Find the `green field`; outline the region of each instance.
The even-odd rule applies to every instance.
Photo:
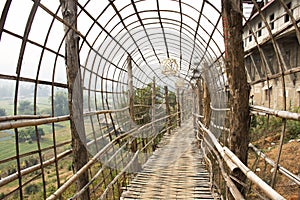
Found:
[[[10,130],[13,134],[9,134],[6,132],[0,132],[0,160],[11,157],[16,155],[15,140],[14,131]],[[55,133],[56,137],[56,143],[60,143],[71,140],[68,122],[62,122],[60,123],[56,123]],[[41,148],[50,147],[48,146],[53,146],[53,142],[52,125],[51,124],[47,125],[38,126],[44,129],[45,133],[45,135],[41,138],[40,142],[41,144]],[[20,142],[19,145],[20,154],[21,154],[33,151],[38,149],[37,142],[35,141],[30,142],[32,143],[26,142]]]
[[[0,108],[4,108],[6,111],[6,115],[13,115],[14,111],[14,100],[12,99],[6,99],[0,98]],[[51,108],[51,104],[49,102],[49,97],[38,97],[37,100],[37,104],[38,112],[42,110],[47,108]],[[33,106],[33,97],[27,97],[25,98],[20,98],[19,101],[26,101],[24,100],[31,102]]]

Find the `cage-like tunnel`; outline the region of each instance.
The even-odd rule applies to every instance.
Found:
[[[0,1],[1,14],[0,30],[0,199],[119,199],[128,186],[157,148],[164,148],[160,142],[165,137],[181,131],[180,127],[189,123],[205,159],[210,178],[211,190],[223,198],[238,198],[243,196],[247,199],[283,198],[277,192],[290,199],[298,197],[300,181],[300,163],[299,126],[300,87],[298,78],[300,53],[299,46],[300,36],[299,27],[300,11],[300,0],[243,1],[227,0],[222,1],[202,0],[197,1],[177,0],[50,0]],[[181,132],[179,141],[185,139],[187,133]]]

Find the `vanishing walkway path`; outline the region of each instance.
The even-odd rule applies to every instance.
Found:
[[[127,190],[123,192],[122,199],[202,199],[214,199],[214,196],[211,190],[211,185],[208,171],[206,170],[205,163],[201,150],[197,147],[197,143],[194,135],[192,122],[189,122],[181,127],[178,131],[174,132],[170,135],[166,135],[162,140],[158,148],[144,166],[142,171],[138,174],[127,188]]]

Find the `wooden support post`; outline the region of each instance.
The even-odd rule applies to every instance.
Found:
[[[170,127],[171,129],[171,119],[170,114],[169,99],[168,92],[168,88],[166,85],[164,88],[165,92],[165,96],[166,112],[167,116],[170,116],[168,117],[167,117],[166,126],[168,135],[169,134],[171,134]]]
[[[155,121],[155,116],[156,112],[155,114],[156,104],[156,88],[155,77],[153,77],[152,92],[152,100],[151,105],[152,103],[151,117],[152,115],[151,120],[152,122]],[[152,134],[155,135],[156,133],[155,123],[152,123]]]
[[[128,54],[127,61],[127,65],[128,81],[128,94],[129,106],[129,110],[130,116],[133,121],[135,121],[134,112],[134,96],[133,81],[132,64],[131,56],[129,55]]]
[[[127,64],[128,82],[128,90],[129,110],[130,118],[131,118],[133,122],[135,122],[134,109],[134,96],[133,79],[132,64],[132,60],[130,55],[128,55],[127,58]],[[135,137],[133,139],[132,137],[130,148],[133,155],[138,149],[137,138]],[[140,170],[140,165],[137,159],[136,158],[133,162],[133,170],[136,172]]]
[[[204,124],[206,128],[208,128],[210,124],[211,115],[211,111],[210,104],[211,103],[210,94],[207,86],[205,82],[203,82],[203,117],[204,115],[203,120],[203,124]]]
[[[202,86],[201,81],[199,78],[196,82],[197,89],[198,109],[198,113],[199,115],[203,115],[203,97]],[[197,120],[202,121],[200,118]]]
[[[176,96],[177,100],[177,123],[178,127],[181,127],[181,108],[180,99],[180,95],[179,88],[177,88],[177,92]]]
[[[230,94],[230,109],[231,113],[230,120],[230,150],[247,166],[248,147],[249,139],[249,124],[250,120],[249,105],[249,100],[250,88],[247,82],[247,78],[244,61],[244,53],[242,35],[243,26],[242,25],[242,0],[229,1],[227,0],[222,0],[222,13],[225,41],[225,59],[226,71],[228,79]],[[231,174],[242,182],[246,180],[245,176],[242,172],[237,170]],[[236,185],[241,191],[242,185]]]
[[[77,0],[61,0],[62,12],[63,18],[68,24],[75,29],[71,29],[67,26],[64,26],[64,30],[66,35],[65,40],[65,50],[67,74],[68,94],[68,104],[70,115],[70,124],[72,140],[73,160],[73,167],[74,173],[78,172],[88,161],[88,152],[86,146],[86,138],[83,119],[83,97],[80,68],[79,53],[79,38],[75,31],[73,31],[77,29]],[[76,182],[76,191],[80,191],[88,182],[88,171],[85,171],[78,179]],[[80,195],[79,199],[86,200],[90,199],[89,192],[88,188],[82,195]]]
[[[185,120],[184,118],[186,115],[185,107],[184,100],[184,94],[185,90],[182,90],[181,94],[180,95],[181,99],[180,97],[181,112],[181,122]]]

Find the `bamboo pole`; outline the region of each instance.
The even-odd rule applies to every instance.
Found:
[[[167,116],[170,116],[170,111],[169,100],[168,91],[168,87],[166,86],[164,86],[165,96],[166,112]],[[169,134],[171,134],[171,129],[170,131],[171,123],[171,119],[172,118],[168,117],[166,122],[167,132]]]
[[[221,171],[221,173],[229,190],[234,198],[240,200],[241,200],[245,199],[238,189],[237,188],[233,181],[230,178],[226,172],[224,168],[223,163],[220,157],[217,152],[211,145],[207,140],[206,137],[203,137],[203,139],[205,143],[214,154],[216,157],[218,161],[219,167]],[[201,140],[198,135],[197,133],[197,139],[200,140]]]
[[[29,120],[23,121],[16,121],[0,123],[0,131],[3,130],[15,128],[20,128],[30,126],[35,126],[49,123],[53,123],[57,122],[66,121],[70,119],[70,116],[68,115],[64,116],[56,117],[53,117],[42,119]]]
[[[139,151],[136,151],[133,157],[130,161],[124,168],[125,169],[122,169],[120,173],[115,177],[114,178],[106,187],[106,188],[102,194],[99,199],[104,199],[110,187],[112,187],[113,184],[118,180],[120,176],[124,174],[129,167],[133,164],[134,164],[135,160],[137,160],[137,157],[139,153]]]
[[[19,173],[17,172],[15,173],[10,175],[6,177],[1,179],[0,182],[0,187],[9,183],[19,178]],[[20,175],[23,176],[24,176],[41,168],[41,164],[38,164],[27,168],[20,171]],[[57,155],[57,158],[58,160],[63,158],[68,155],[72,153],[72,150],[68,150],[61,153],[62,154]],[[48,160],[44,162],[43,161],[43,166],[45,167],[50,165],[54,163],[55,162],[55,158],[53,158]]]
[[[155,121],[156,109],[155,111],[156,107],[156,86],[155,77],[153,77],[152,92],[152,99],[151,106],[152,104],[151,111],[151,121]],[[156,130],[154,122],[152,125],[152,134],[156,134]]]
[[[35,126],[52,123],[60,122],[70,120],[70,116],[68,115],[64,115],[66,116],[50,117],[40,119],[28,120],[17,121],[3,122],[0,123],[0,131],[14,128],[19,128],[31,126]],[[130,107],[125,107],[125,108],[113,110],[103,110],[87,112],[82,115],[84,116],[88,116],[102,114],[106,114],[113,113],[122,112],[128,109]],[[15,116],[11,116],[10,118],[14,117]]]
[[[296,175],[289,171],[285,168],[279,165],[278,164],[278,168],[279,172],[280,172],[288,178],[295,183],[300,186],[300,178]],[[252,144],[250,142],[249,146],[256,154],[262,158],[269,164],[273,167],[275,167],[275,162],[271,159],[266,156],[263,152],[258,149]]]
[[[298,113],[288,112],[290,111],[276,110],[260,106],[252,106],[254,105],[250,106],[250,110],[254,113],[256,112],[260,113],[264,113],[270,115],[271,115],[285,119],[296,120],[296,121],[300,121],[300,114]]]
[[[176,91],[177,95],[176,93],[177,108],[177,114],[178,112],[177,119],[177,123],[178,127],[181,127],[181,108],[180,99],[180,95],[179,88],[177,88]]]
[[[14,115],[10,116],[1,116],[0,118],[0,122],[8,121],[13,120],[17,120],[32,119],[36,119],[47,118],[51,116],[49,115]]]
[[[207,134],[210,138],[214,145],[217,149],[222,157],[225,161],[227,163],[226,159],[229,159],[232,164],[239,168],[246,176],[249,180],[250,180],[261,189],[264,193],[268,195],[268,197],[272,199],[277,200],[286,199],[279,194],[271,187],[267,184],[246,166],[245,166],[239,158],[231,151],[226,147],[222,147],[218,142],[214,135],[210,131],[210,130],[205,128],[204,124],[198,121],[198,123],[200,126]],[[224,156],[226,155],[227,157]]]
[[[261,179],[252,171],[240,161],[238,157],[226,147],[224,147],[224,150],[225,152],[230,158],[241,170],[247,177],[250,180],[258,186],[269,198],[276,200],[281,200],[286,199],[278,193],[271,187]]]
[[[130,136],[134,136],[136,133],[140,133],[141,130],[149,126],[151,126],[151,124],[165,119],[171,116],[175,116],[178,114],[176,113],[173,114],[169,116],[166,116],[151,122],[151,123],[146,124],[138,128],[135,128],[123,134],[122,134],[115,138],[104,147],[84,166],[77,172],[72,176],[57,190],[51,195],[46,199],[49,200],[53,200],[59,198],[62,194],[64,192],[78,179],[80,175],[89,169],[94,163],[98,162],[100,156],[101,156],[111,148],[111,146],[119,140],[123,138],[124,139]]]
[[[230,168],[232,172],[233,171],[238,168],[237,167],[227,156],[226,156],[223,148],[217,140],[216,138],[210,130],[206,128],[204,124],[199,121],[198,122],[198,126],[199,124],[200,128],[206,132],[213,144],[216,148],[218,152],[219,152],[221,156],[224,160],[229,168]]]
[[[88,171],[88,170],[94,163],[98,162],[99,157],[109,150],[116,141],[120,139],[129,134],[129,132],[126,133],[121,135],[120,135],[110,142],[104,147],[92,158],[79,170],[72,176],[57,190],[46,199],[49,200],[53,200],[59,198],[62,194],[63,192],[67,190],[67,188],[71,186],[77,180],[78,180],[81,175]],[[80,192],[80,191],[81,190],[77,191]],[[82,188],[84,188],[83,186]],[[86,191],[88,191],[87,189]]]

